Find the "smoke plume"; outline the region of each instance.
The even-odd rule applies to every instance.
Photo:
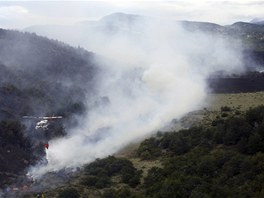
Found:
[[[81,46],[100,55],[97,60],[101,73],[99,77],[95,95],[86,101],[88,111],[85,117],[80,118],[80,125],[70,130],[66,137],[49,141],[50,147],[47,151],[48,164],[31,168],[30,172],[34,177],[38,177],[50,171],[57,171],[64,168],[74,168],[114,153],[133,141],[137,141],[149,135],[168,123],[174,118],[178,118],[191,111],[202,107],[204,99],[209,91],[206,84],[206,78],[211,74],[218,71],[231,72],[241,72],[242,68],[239,42],[235,42],[220,35],[198,31],[190,32],[182,28],[180,23],[171,22],[154,19],[143,19],[139,17],[124,24],[111,20],[111,29],[103,28],[91,28],[87,31],[74,33],[76,38],[82,38]],[[73,37],[69,37],[71,45]],[[74,44],[79,44],[79,40]]]

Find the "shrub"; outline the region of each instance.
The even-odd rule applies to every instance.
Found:
[[[227,112],[231,111],[231,108],[227,106],[222,106],[221,109],[222,112]]]
[[[79,192],[74,188],[66,188],[59,192],[58,197],[59,198],[79,198],[80,196]]]
[[[137,151],[138,156],[145,160],[150,160],[155,158],[161,155],[161,150],[158,146],[159,142],[157,139],[153,138],[149,138],[149,139],[144,140],[140,145]]]
[[[264,106],[262,105],[255,108],[252,108],[246,112],[245,117],[248,122],[253,126],[255,127],[263,122],[264,118]]]
[[[89,175],[87,176],[83,178],[82,178],[80,183],[83,185],[88,186],[95,186],[98,180],[99,179],[95,176],[91,176]]]
[[[123,183],[125,183],[131,186],[132,187],[136,187],[140,182],[141,172],[136,169],[133,165],[132,162],[124,158],[117,158],[113,156],[109,156],[109,157],[103,159],[99,159],[85,167],[86,177],[82,179],[81,184],[90,186],[94,186],[98,188],[103,188],[108,187],[111,183],[111,177],[116,175],[120,175]]]
[[[224,112],[224,113],[221,114],[221,117],[228,117],[228,114]]]

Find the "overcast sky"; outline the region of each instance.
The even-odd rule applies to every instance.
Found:
[[[130,14],[138,14],[150,16],[160,16],[177,20],[207,21],[217,23],[224,25],[231,24],[237,21],[249,21],[255,18],[259,18],[264,19],[264,0],[227,0],[223,1],[219,0],[175,0],[171,1],[159,0],[148,0],[128,1],[124,0],[116,1],[117,0],[95,1],[0,1],[0,27],[4,28],[21,29],[32,25],[53,24],[72,24],[79,21],[88,20],[97,20],[106,15],[116,12],[122,12]]]

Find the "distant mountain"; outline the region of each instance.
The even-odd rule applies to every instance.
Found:
[[[228,29],[235,30],[239,33],[240,31],[240,34],[246,33],[250,34],[255,33],[264,33],[264,26],[250,23],[242,22],[237,22],[231,25],[232,26],[227,26]]]
[[[185,21],[181,21],[183,22],[180,22],[184,28],[190,31],[204,31],[209,32],[220,33],[224,31],[225,29],[224,27],[214,23],[204,22]]]
[[[52,35],[57,38],[59,35],[54,34],[60,29],[62,31],[67,31],[64,33],[73,32],[73,31],[77,32],[82,29],[83,34],[88,33],[92,33],[94,30],[109,31],[113,30],[118,31],[140,31],[141,26],[138,24],[144,25],[144,21],[154,21],[157,19],[144,16],[128,14],[120,13],[115,13],[106,16],[101,19],[97,21],[84,21],[68,26],[54,25],[32,26],[24,29],[25,31],[34,32],[46,36]],[[264,27],[256,24],[259,22],[261,23],[261,21],[255,22],[256,23],[237,22],[231,25],[223,26],[213,23],[206,22],[186,21],[175,21],[175,25],[180,23],[186,30],[193,31],[204,31],[218,33],[222,33],[226,34],[232,32],[230,33],[235,33],[239,35],[243,35],[245,33],[257,32],[262,33],[264,32]],[[108,31],[104,33],[109,33]]]
[[[260,25],[264,25],[264,19],[256,18],[254,18],[254,19],[249,22],[251,23]]]
[[[26,31],[39,33],[43,34],[47,33],[53,29],[55,28],[56,32],[59,29],[65,30],[69,31],[69,28],[80,28],[84,28],[81,30],[86,31],[94,29],[100,30],[101,28],[105,30],[108,28],[112,28],[114,27],[118,28],[131,27],[136,24],[139,20],[145,20],[147,17],[136,15],[120,13],[114,13],[104,17],[97,21],[81,21],[72,25],[66,26],[68,25],[41,25],[31,26],[24,29]]]
[[[105,43],[105,39],[109,39],[113,35],[118,33],[126,35],[127,34],[132,34],[136,35],[142,28],[142,24],[138,23],[138,21],[142,21],[146,19],[145,17],[136,15],[131,15],[120,13],[113,13],[115,14],[108,15],[97,21],[82,21],[69,26],[55,25],[47,25],[31,26],[24,29],[24,31],[38,34],[46,37],[60,40],[68,43],[73,46],[77,46],[81,45],[87,49],[94,50],[96,53],[96,46],[94,46],[94,41],[102,45],[106,44]]]
[[[99,20],[100,23],[102,23],[110,25],[117,25],[122,26],[122,25],[126,26],[127,25],[131,25],[135,23],[139,20],[141,20],[145,18],[145,17],[138,15],[129,14],[121,13],[115,13],[108,15]]]
[[[96,21],[85,21],[69,26],[33,26],[25,29],[25,31],[34,32],[38,34],[52,38],[59,39],[65,42],[67,42],[74,46],[81,45],[90,50],[97,51],[98,46],[104,46],[106,42],[114,35],[118,34],[124,36],[128,35],[136,38],[141,36],[141,33],[144,29],[145,21],[154,21],[157,19],[138,15],[132,15],[121,13],[115,13],[104,17],[100,20]],[[264,68],[264,26],[251,23],[242,22],[238,22],[231,25],[223,26],[217,24],[205,22],[183,21],[175,21],[175,25],[180,25],[189,32],[204,32],[226,36],[236,39],[241,39],[244,44],[245,63],[247,64],[247,67],[254,70],[253,65],[257,65],[257,68]],[[251,64],[254,58],[255,64]],[[94,45],[95,41],[96,40],[97,45]]]

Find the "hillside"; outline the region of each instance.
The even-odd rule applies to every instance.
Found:
[[[14,114],[10,113],[13,118],[19,118],[16,116],[27,115],[43,114],[47,113],[56,114],[61,108],[65,107],[65,103],[69,102],[76,103],[81,102],[84,97],[84,90],[88,89],[92,91],[96,69],[93,59],[94,55],[80,48],[76,49],[65,44],[32,34],[5,30],[0,30],[0,50],[1,70],[0,74],[1,92],[1,96],[5,101],[1,103],[1,108],[0,117],[3,117],[3,109],[8,109],[8,95],[12,95],[13,101],[19,96],[23,102],[23,106],[20,106],[21,112],[18,113],[19,109],[13,108]],[[50,112],[52,106],[56,107]],[[66,97],[70,101],[65,101]],[[6,94],[4,98],[2,94]]]
[[[64,185],[53,190],[44,190],[37,192],[23,195],[25,197],[33,197],[39,195],[50,197],[100,197],[104,198],[139,197],[155,197],[159,198],[174,197],[263,197],[263,154],[264,150],[263,143],[263,120],[264,106],[259,106],[240,113],[233,114],[232,110],[226,107],[221,109],[223,116],[213,119],[210,125],[200,125],[176,132],[172,131],[163,133],[158,132],[156,136],[145,140],[127,157],[116,157],[112,156],[102,159],[98,159],[94,162],[86,166],[69,181]]]
[[[44,148],[39,139],[35,129],[35,120],[24,120],[21,116],[37,116],[60,115],[64,117],[64,121],[52,123],[49,129],[47,139],[64,135],[66,130],[76,122],[73,118],[74,115],[79,115],[85,112],[84,102],[90,97],[87,93],[93,94],[93,90],[98,69],[94,61],[94,54],[86,51],[80,48],[74,48],[60,42],[42,37],[32,34],[0,29],[0,157],[1,161],[0,174],[0,187],[6,186],[16,180],[23,171],[30,165],[37,163],[40,158],[44,155]]]
[[[115,154],[115,157],[111,156],[104,159],[99,159],[90,165],[86,165],[81,169],[74,173],[63,170],[57,173],[50,173],[43,178],[32,185],[32,191],[15,192],[12,197],[34,197],[43,193],[46,197],[63,197],[67,195],[74,197],[111,197],[152,197],[152,194],[147,195],[145,194],[148,187],[146,186],[147,178],[151,177],[152,171],[159,171],[152,174],[166,174],[161,177],[168,180],[170,176],[165,172],[165,167],[168,160],[177,165],[178,158],[181,160],[178,165],[183,167],[187,166],[191,163],[193,169],[200,170],[200,164],[195,162],[201,162],[205,159],[214,160],[213,162],[209,161],[208,164],[217,162],[218,154],[226,158],[226,164],[219,168],[221,174],[232,174],[225,171],[234,170],[232,163],[236,163],[236,157],[239,156],[243,160],[243,164],[251,163],[249,171],[256,169],[261,166],[253,161],[262,155],[260,153],[247,153],[248,148],[253,149],[244,144],[246,150],[238,152],[239,145],[235,142],[233,146],[229,143],[215,142],[217,136],[211,134],[218,133],[226,133],[226,137],[222,141],[232,140],[232,138],[239,138],[241,134],[236,134],[246,125],[254,120],[262,120],[263,107],[256,107],[264,104],[263,100],[264,96],[263,92],[256,93],[226,94],[213,94],[209,96],[203,110],[192,112],[188,114],[179,121],[184,126],[186,125],[187,129],[174,133],[180,129],[172,127],[163,133],[158,132],[157,135],[140,143],[130,145],[120,152]],[[213,192],[212,188],[222,190],[221,196],[241,196],[235,189],[239,186],[235,182],[245,176],[241,172],[234,179],[229,181],[230,187],[217,183],[211,185],[203,178],[208,176],[198,175],[197,182],[202,182],[200,188],[194,190],[193,194],[200,193],[204,196]],[[252,174],[252,178],[245,178],[241,181],[253,185],[258,182],[258,176],[253,173],[246,172],[245,174]],[[176,152],[185,151],[181,154],[174,154],[171,148],[163,149],[161,142],[170,140],[173,149],[180,149]],[[253,128],[251,124],[246,130],[245,133],[253,137],[253,131],[259,131],[259,127]],[[245,192],[249,197],[253,195],[259,196],[260,191],[252,192],[250,187],[245,187]],[[189,189],[189,183],[185,180],[180,180],[181,185]],[[160,193],[160,189],[156,188],[152,193]],[[189,128],[191,123],[195,124],[194,128]],[[186,197],[186,194],[179,194],[179,197]],[[190,179],[195,176],[186,175]],[[197,156],[191,160],[190,156]],[[171,171],[177,171],[173,167]],[[218,178],[210,178],[216,181]],[[174,125],[179,122],[173,121]],[[223,136],[219,135],[220,141]],[[252,106],[254,109],[248,111]],[[245,141],[249,141],[249,136],[247,138]],[[180,193],[191,193],[189,191]],[[170,178],[172,181],[176,178]],[[157,186],[152,183],[151,186]],[[257,146],[256,149],[262,148]],[[175,163],[174,158],[177,159]],[[216,196],[212,194],[210,196]]]

